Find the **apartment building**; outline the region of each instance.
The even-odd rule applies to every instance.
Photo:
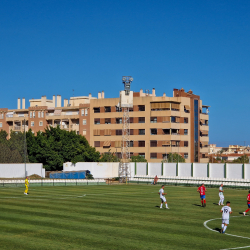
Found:
[[[209,138],[208,134],[209,128],[208,124],[209,120],[208,111],[209,106],[203,105],[199,95],[195,95],[191,90],[185,93],[184,89],[173,89],[173,97],[161,96],[156,96],[154,88],[151,93],[145,93],[142,91],[133,93],[133,108],[130,108],[130,155],[141,155],[151,162],[160,162],[165,159],[169,153],[177,153],[183,156],[187,162],[208,162],[209,145]],[[52,100],[47,99],[45,95],[40,99],[31,99],[28,109],[25,108],[25,99],[22,99],[22,108],[20,98],[17,102],[17,109],[11,110],[4,108],[0,108],[0,128],[10,133],[11,130],[16,131],[22,131],[30,129],[35,133],[39,131],[43,131],[46,127],[50,126],[54,127],[59,126],[63,129],[70,131],[74,131],[78,134],[84,135],[91,145],[103,154],[109,151],[116,153],[121,158],[121,151],[123,111],[119,106],[120,98],[104,98],[104,92],[99,92],[97,99],[91,95],[78,97],[71,97],[69,100],[63,99],[63,107],[61,96],[53,96]]]

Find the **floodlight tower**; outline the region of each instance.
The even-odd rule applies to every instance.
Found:
[[[119,173],[120,181],[125,182],[123,181],[130,177],[130,137],[129,139],[130,133],[130,127],[129,112],[129,108],[134,106],[133,105],[133,91],[130,91],[130,85],[133,80],[134,79],[130,76],[123,76],[122,78],[122,82],[124,85],[124,91],[120,91],[120,106],[123,110],[123,119],[122,140],[122,146],[121,150],[122,156],[121,162],[119,166]]]

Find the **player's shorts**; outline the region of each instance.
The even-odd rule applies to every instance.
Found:
[[[165,202],[166,202],[166,198],[165,197],[161,197],[163,198],[160,198],[163,204],[164,201]]]
[[[222,219],[222,224],[229,224],[229,219]]]
[[[200,195],[201,200],[202,199],[205,199],[205,195]]]
[[[250,208],[250,203],[246,204],[248,205],[248,208]]]
[[[222,199],[224,199],[224,195],[221,193],[219,193],[219,197]]]

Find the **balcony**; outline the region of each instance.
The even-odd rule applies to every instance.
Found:
[[[18,121],[22,121],[26,119],[27,121],[28,117],[28,114],[13,114],[11,115],[6,115],[6,121],[12,121],[16,120]]]
[[[26,125],[27,126],[22,125],[22,126],[15,125],[13,126],[9,126],[10,131],[13,130],[11,131],[15,131],[19,132],[17,131],[23,132],[25,128],[25,131],[28,131],[28,126]]]

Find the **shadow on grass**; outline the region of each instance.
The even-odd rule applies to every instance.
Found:
[[[156,206],[154,207],[160,208],[160,206]]]
[[[201,205],[199,204],[194,204],[192,205],[201,207]]]
[[[212,203],[215,205],[219,206],[218,203]]]
[[[221,230],[220,228],[219,228],[215,228],[212,230],[219,232],[220,234]]]

